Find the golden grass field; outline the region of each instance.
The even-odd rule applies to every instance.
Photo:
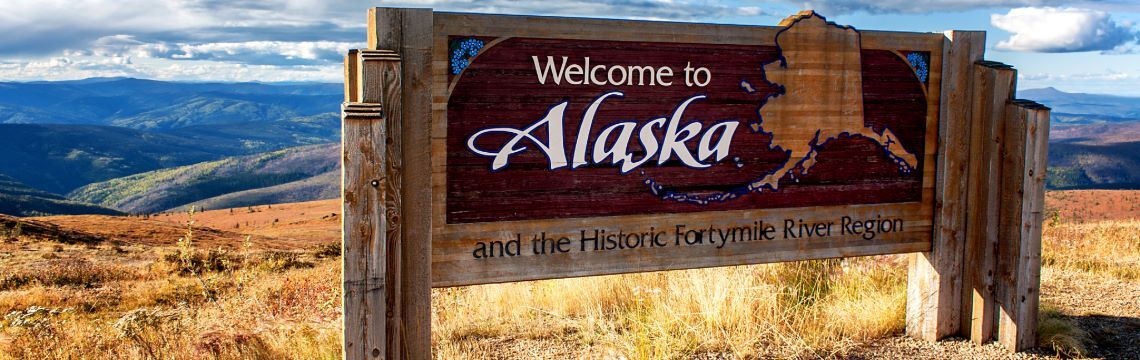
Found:
[[[148,218],[92,216],[45,217],[30,220],[96,235],[104,240],[82,243],[37,235],[6,223],[0,235],[0,359],[337,359],[340,355],[339,200],[208,211],[194,215],[192,228],[189,214],[158,215]],[[433,290],[433,338],[435,358],[617,358],[640,359],[735,358],[987,358],[1007,356],[993,345],[977,346],[961,341],[924,343],[902,338],[905,314],[906,255],[899,255],[448,288]],[[1050,191],[1043,244],[1041,347],[1025,357],[1084,356],[1126,358],[1140,351],[1140,245],[1140,191]]]

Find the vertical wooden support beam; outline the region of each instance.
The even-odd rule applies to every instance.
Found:
[[[388,135],[385,141],[389,162],[384,172],[390,177],[399,181],[389,181],[386,215],[390,222],[388,243],[391,247],[388,266],[390,295],[387,299],[389,339],[386,359],[429,359],[431,355],[430,309],[431,303],[431,167],[430,158],[431,90],[431,60],[433,25],[432,9],[406,9],[374,8],[368,12],[368,45],[371,50],[398,52],[400,59],[396,66],[384,67],[380,74],[385,80],[393,73],[398,83],[384,82],[385,91],[381,92],[385,110]],[[363,72],[361,84],[369,84],[369,75]]]
[[[994,306],[994,278],[998,241],[999,194],[1001,174],[1001,145],[1007,104],[1013,99],[1015,72],[1010,66],[994,62],[982,61],[973,65],[974,79],[973,90],[975,95],[972,112],[969,174],[968,179],[966,227],[967,233],[964,254],[962,325],[963,334],[976,343],[983,343],[993,340],[996,317]]]
[[[343,241],[344,359],[376,359],[391,358],[392,351],[399,349],[398,340],[401,335],[399,323],[401,309],[397,301],[402,289],[395,282],[400,276],[399,198],[400,174],[392,170],[399,167],[399,150],[390,144],[399,136],[392,136],[393,123],[398,124],[399,120],[388,107],[400,109],[400,57],[392,51],[352,50],[346,59],[346,101],[342,106]]]
[[[1035,346],[1039,298],[1041,239],[1044,204],[1044,184],[1047,160],[1049,121],[1049,109],[1036,103],[1020,100],[1016,100],[1007,106],[1002,153],[1002,173],[998,252],[996,282],[997,287],[996,298],[999,309],[998,341],[1011,350],[1020,351]]]
[[[909,262],[907,297],[907,332],[910,336],[933,341],[959,333],[961,326],[962,265],[965,237],[967,179],[969,158],[969,152],[952,149],[969,149],[972,94],[973,64],[982,58],[984,52],[985,32],[949,31],[947,35],[948,41],[944,47],[939,136],[935,191],[935,220],[931,251],[912,255]]]

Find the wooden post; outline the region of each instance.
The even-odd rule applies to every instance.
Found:
[[[909,262],[907,296],[907,332],[910,336],[933,341],[959,333],[961,326],[962,265],[965,236],[967,183],[969,152],[957,149],[969,149],[972,94],[973,63],[981,59],[984,51],[985,32],[949,31],[947,35],[948,41],[944,47],[940,121],[935,196],[935,220],[931,252],[913,254]]]
[[[344,213],[343,219],[344,283],[344,358],[349,360],[364,359],[427,359],[431,357],[430,309],[431,300],[430,251],[430,166],[429,127],[431,122],[430,103],[430,65],[432,14],[431,9],[371,9],[369,13],[369,49],[350,51],[346,63],[346,97],[342,117]],[[408,183],[422,184],[418,186],[403,186]]]
[[[390,149],[384,142],[389,137],[382,97],[393,81],[398,87],[399,77],[381,78],[384,69],[399,65],[399,57],[393,52],[361,51],[353,50],[346,59],[346,103],[342,106],[343,176],[343,233],[344,353],[345,359],[371,359],[384,358],[391,346],[389,340],[399,331],[390,327],[391,315],[398,312],[389,299],[395,293],[391,280],[396,275],[391,268],[397,259],[393,259],[399,248],[390,230],[399,225],[387,216],[391,209],[393,183],[398,184],[398,177],[391,177],[387,170],[392,166]]]
[[[992,340],[995,328],[994,295],[994,275],[998,242],[998,212],[1000,200],[1001,157],[1000,148],[1007,104],[1012,100],[1016,72],[1009,66],[997,62],[981,61],[973,66],[975,80],[973,85],[974,99],[972,114],[969,176],[966,226],[967,230],[965,249],[962,321],[962,333],[976,343],[984,343]]]
[[[426,359],[431,357],[430,308],[430,186],[404,186],[405,183],[430,184],[429,142],[430,107],[429,62],[432,14],[430,9],[372,9],[369,13],[369,50],[351,51],[346,62],[346,101],[343,118],[344,184],[344,300],[345,314],[345,359]]]
[[[1002,157],[1001,210],[999,221],[1000,238],[997,257],[996,292],[997,304],[1000,308],[998,327],[998,341],[1015,352],[1035,346],[1039,298],[1041,239],[1044,204],[1044,181],[1046,172],[1049,122],[1049,109],[1036,103],[1016,99],[1006,107],[1007,115],[1005,123]]]

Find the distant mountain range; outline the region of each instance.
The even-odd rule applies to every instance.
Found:
[[[53,194],[67,194],[90,184],[157,170],[268,152],[305,145],[334,143],[340,140],[339,108],[343,90],[340,84],[183,83],[121,78],[97,78],[74,81],[18,83],[0,83],[0,164],[0,172],[15,182]],[[153,209],[149,207],[127,206],[118,210]],[[234,187],[239,190],[250,190],[254,185]],[[279,185],[279,181],[262,182],[267,186]],[[285,176],[281,182],[300,180]]]
[[[1129,122],[1140,120],[1140,98],[1107,95],[1064,92],[1050,87],[1051,88],[1030,89],[1018,91],[1018,97],[1037,101],[1052,108],[1052,126],[1067,125],[1078,125]]]
[[[122,78],[104,78],[58,82],[0,83],[0,214],[29,215],[90,213],[140,213],[184,209],[191,206],[211,209],[334,198],[340,195],[339,106],[343,92],[341,84],[180,83]],[[1049,188],[1140,188],[1140,98],[1070,93],[1047,88],[1019,91],[1019,97],[1039,101],[1053,108],[1048,184]]]
[[[75,81],[18,83],[0,83],[0,124],[65,124],[110,125],[135,129],[168,131],[192,126],[271,122],[338,112],[344,88],[338,84],[314,84],[280,85],[253,83],[193,83],[167,82],[126,78],[108,78]]]
[[[1048,177],[1047,186],[1054,189],[1106,188],[1140,188],[1140,98],[1063,92],[1053,88],[1019,90],[1019,97],[1035,100],[1052,108]]]

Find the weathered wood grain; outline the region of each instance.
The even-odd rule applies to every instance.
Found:
[[[387,220],[384,214],[385,189],[388,185],[383,173],[385,157],[383,143],[386,134],[380,115],[381,110],[379,104],[347,103],[342,107],[342,140],[344,145],[342,162],[343,216],[342,221],[344,332],[344,359],[372,359],[386,348],[385,340],[388,334],[386,324],[387,305],[384,300],[387,292]]]
[[[1007,104],[1012,100],[1016,73],[1012,68],[1003,64],[991,62],[980,62],[973,66],[974,78],[974,100],[972,113],[970,158],[966,228],[967,233],[965,246],[962,331],[975,343],[984,343],[993,340],[997,317],[994,308],[994,277],[998,240],[998,218],[1000,181],[1002,177],[1001,164],[1001,149]]]
[[[368,45],[375,49],[385,49],[400,53],[401,65],[387,69],[400,81],[395,84],[389,84],[392,91],[385,94],[389,116],[393,119],[386,146],[394,152],[390,157],[394,165],[386,170],[389,174],[400,174],[401,182],[391,190],[398,200],[391,203],[391,210],[387,215],[401,224],[390,231],[399,238],[398,266],[391,267],[399,275],[391,280],[398,285],[392,304],[398,307],[399,313],[392,316],[400,334],[389,339],[393,346],[387,355],[392,359],[426,359],[431,357],[430,310],[431,266],[431,186],[430,136],[432,85],[431,81],[433,14],[430,9],[406,9],[376,8],[369,11]]]
[[[965,237],[965,218],[970,139],[970,126],[972,106],[972,64],[982,58],[985,44],[985,32],[950,31],[946,35],[948,40],[944,47],[942,61],[942,74],[937,171],[934,193],[935,198],[934,231],[931,252],[913,254],[909,262],[907,296],[907,332],[910,336],[933,341],[959,333],[961,326],[961,304],[963,256]]]
[[[355,49],[350,49],[344,60],[344,73],[345,71],[344,93],[345,97],[343,102],[359,102],[360,98],[358,90],[359,71],[358,66],[358,58],[359,50]]]
[[[1041,238],[1044,204],[1044,181],[1046,170],[1049,121],[1049,109],[1032,102],[1017,100],[1007,106],[1007,117],[1004,132],[1002,155],[1001,212],[999,220],[1000,237],[997,258],[997,271],[995,280],[997,287],[997,303],[1000,308],[998,326],[998,341],[1013,351],[1020,351],[1035,346],[1039,297]]]

